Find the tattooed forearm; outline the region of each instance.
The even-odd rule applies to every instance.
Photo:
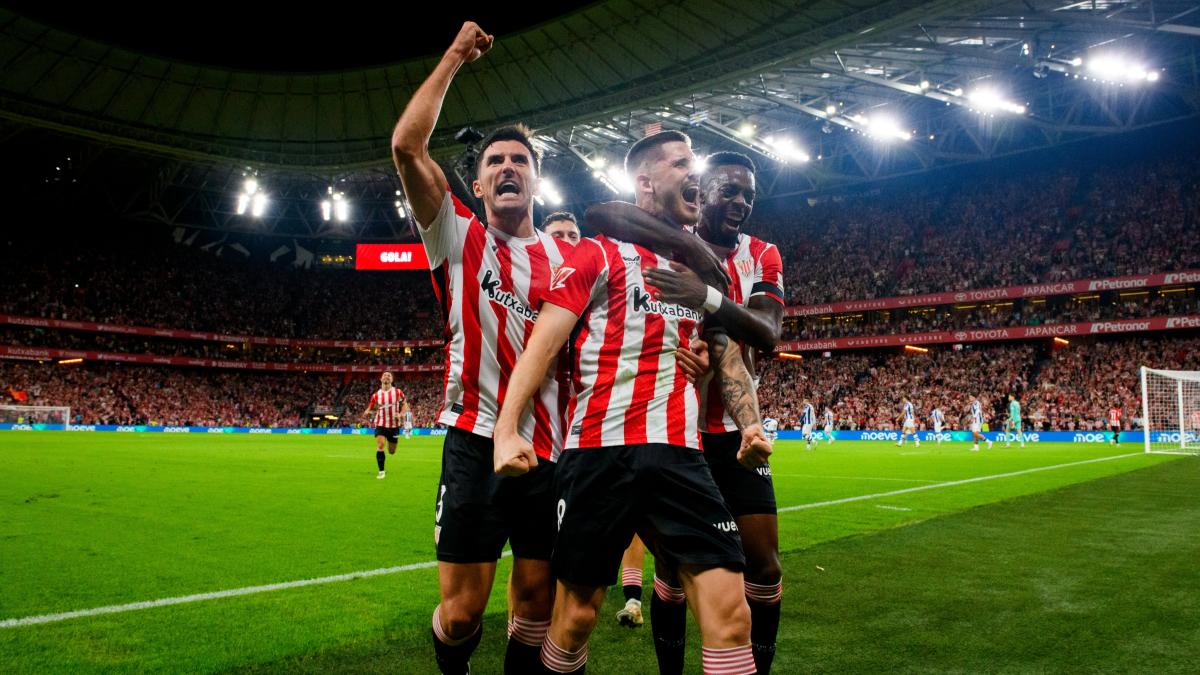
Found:
[[[710,354],[717,366],[722,398],[726,409],[740,430],[761,423],[757,398],[751,377],[742,358],[741,352],[735,345],[731,346],[727,335],[719,335],[711,337]]]

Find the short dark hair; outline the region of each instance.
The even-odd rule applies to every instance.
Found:
[[[578,227],[578,222],[574,214],[568,211],[556,211],[546,216],[542,223],[542,229],[544,229],[553,222],[564,220],[570,221]]]
[[[756,167],[752,159],[748,156],[739,152],[727,151],[714,152],[706,158],[706,174],[718,166],[727,165],[735,165],[744,167],[752,173],[756,173]]]
[[[691,139],[684,132],[673,130],[667,130],[646,136],[634,143],[630,148],[625,157],[625,171],[630,174],[640,164],[647,153],[660,147],[666,143],[673,142],[682,142],[691,148]]]
[[[487,148],[494,143],[502,141],[516,141],[521,143],[529,150],[536,174],[540,175],[540,155],[533,145],[531,140],[533,133],[531,129],[522,123],[498,128],[489,133],[479,144],[475,165],[476,176],[478,176]]]

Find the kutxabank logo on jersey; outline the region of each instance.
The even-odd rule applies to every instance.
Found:
[[[703,315],[695,310],[675,304],[667,303],[657,300],[640,286],[634,286],[631,290],[631,301],[634,311],[639,312],[657,314],[666,317],[672,317],[691,320],[697,322],[702,321]]]
[[[490,301],[503,307],[509,311],[515,312],[528,321],[536,321],[539,312],[529,307],[512,293],[501,289],[501,279],[490,269],[486,269],[480,284],[483,291],[487,294]]]

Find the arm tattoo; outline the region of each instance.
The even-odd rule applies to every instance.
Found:
[[[751,378],[742,358],[740,350],[735,347],[730,350],[729,337],[724,334],[718,333],[710,336],[710,354],[717,366],[722,397],[726,409],[740,430],[761,422],[757,399]]]

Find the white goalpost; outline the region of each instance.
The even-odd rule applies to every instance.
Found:
[[[0,423],[25,424],[61,424],[66,425],[70,423],[70,407],[64,406],[48,406],[0,405]]]
[[[1183,454],[1200,455],[1200,371],[1184,371],[1158,370],[1141,366],[1140,371],[1144,441],[1145,453]]]

